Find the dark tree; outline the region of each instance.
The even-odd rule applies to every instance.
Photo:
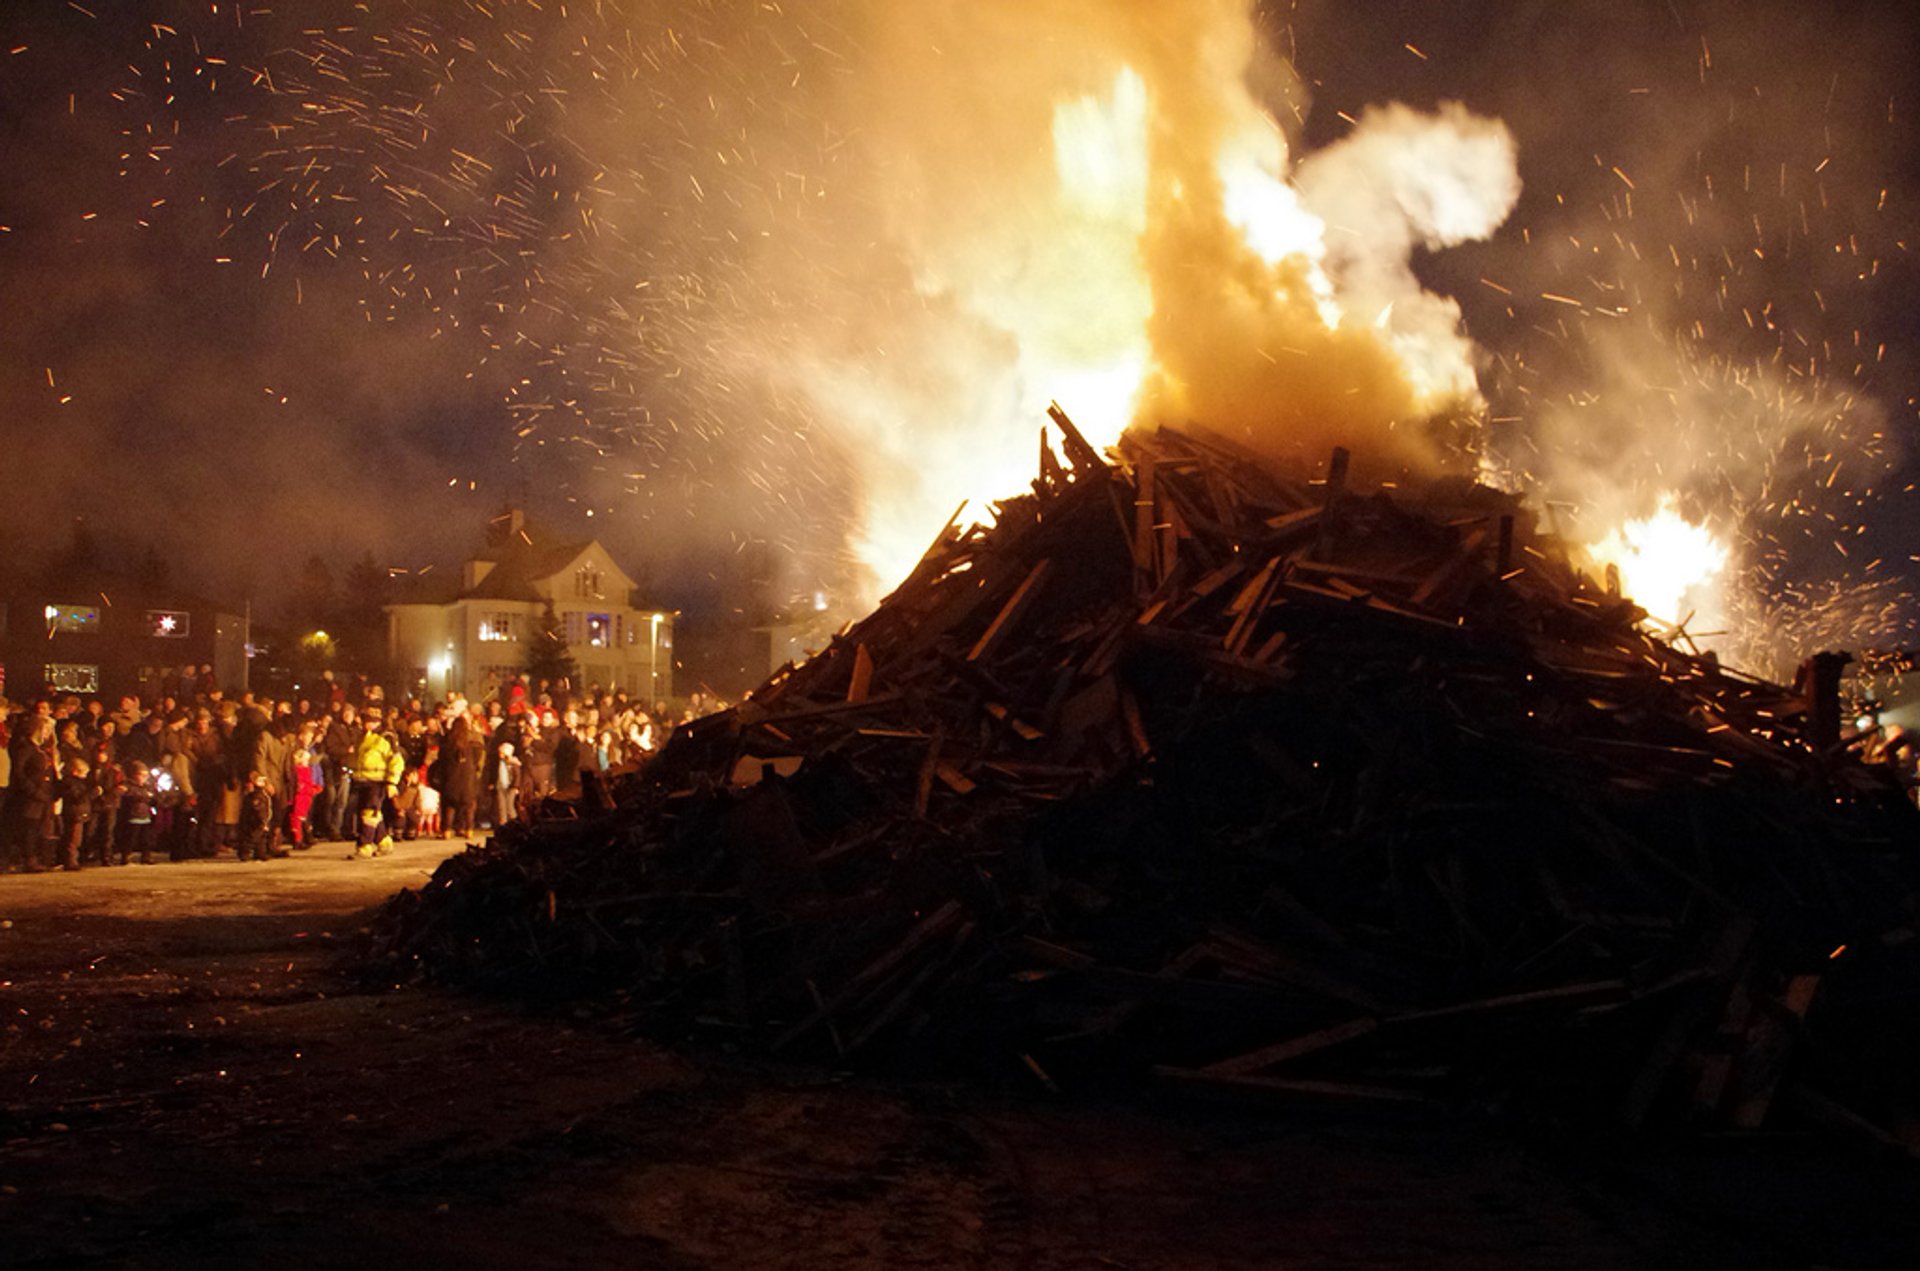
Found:
[[[148,544],[136,571],[136,578],[142,587],[154,592],[164,591],[170,579],[170,564],[158,551],[154,545]]]
[[[527,679],[536,688],[543,679],[555,687],[564,680],[570,683],[578,676],[577,666],[569,650],[563,625],[557,614],[552,600],[548,599],[532,637],[528,656]]]
[[[349,568],[345,578],[338,623],[340,642],[351,665],[377,675],[384,669],[387,658],[387,620],[385,610],[390,591],[390,573],[368,552]]]
[[[323,558],[316,554],[309,557],[295,580],[291,617],[303,633],[325,628],[334,621],[337,602],[332,571]]]
[[[99,542],[84,516],[74,516],[71,526],[71,537],[68,547],[54,561],[53,571],[55,576],[67,579],[94,576],[105,564]]]

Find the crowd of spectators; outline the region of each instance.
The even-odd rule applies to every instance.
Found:
[[[342,686],[329,673],[309,695],[280,700],[247,692],[230,698],[208,680],[176,682],[146,701],[129,694],[110,710],[102,699],[55,694],[0,706],[0,861],[8,873],[224,857],[265,861],[328,842],[351,841],[358,857],[384,853],[396,839],[430,836],[473,839],[480,831],[530,816],[548,797],[600,799],[609,776],[644,765],[673,728],[665,703],[642,704],[624,693],[512,682],[482,703],[456,695],[436,703],[389,698],[377,685]],[[682,722],[719,705],[696,693],[676,716]]]

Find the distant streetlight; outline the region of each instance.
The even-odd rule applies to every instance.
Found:
[[[650,670],[649,709],[659,701],[658,684],[658,659],[660,626],[665,616],[662,612],[654,612],[650,618]]]

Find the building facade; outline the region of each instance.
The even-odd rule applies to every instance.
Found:
[[[650,705],[673,697],[673,613],[644,604],[633,582],[597,540],[556,541],[531,527],[517,511],[507,516],[493,546],[463,563],[457,577],[417,576],[401,600],[386,607],[391,664],[428,698],[441,698],[456,690],[475,700],[484,700],[527,671],[530,648],[543,629],[549,602],[579,674],[574,689],[622,690]]]
[[[46,693],[116,696],[130,692],[152,699],[165,684],[197,680],[202,667],[211,667],[214,681],[233,691],[244,684],[247,633],[245,616],[204,598],[177,590],[126,583],[122,580],[91,578],[69,584],[25,584],[8,587],[0,604],[0,693],[20,701]]]

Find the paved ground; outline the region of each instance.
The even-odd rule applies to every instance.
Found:
[[[448,845],[417,843],[377,861],[348,860],[344,844],[269,863],[203,862],[0,879],[0,1267],[457,1267],[533,1270],[568,1267],[1348,1268],[1909,1266],[1920,1243],[1920,1186],[1912,1169],[1776,1139],[1613,1156],[1446,1123],[1356,1123],[1303,1113],[1261,1117],[1172,1106],[1060,1102],[940,1086],[889,1086],[635,1044],[573,1020],[430,989],[367,986],[340,968],[369,907],[397,888],[423,882]]]

